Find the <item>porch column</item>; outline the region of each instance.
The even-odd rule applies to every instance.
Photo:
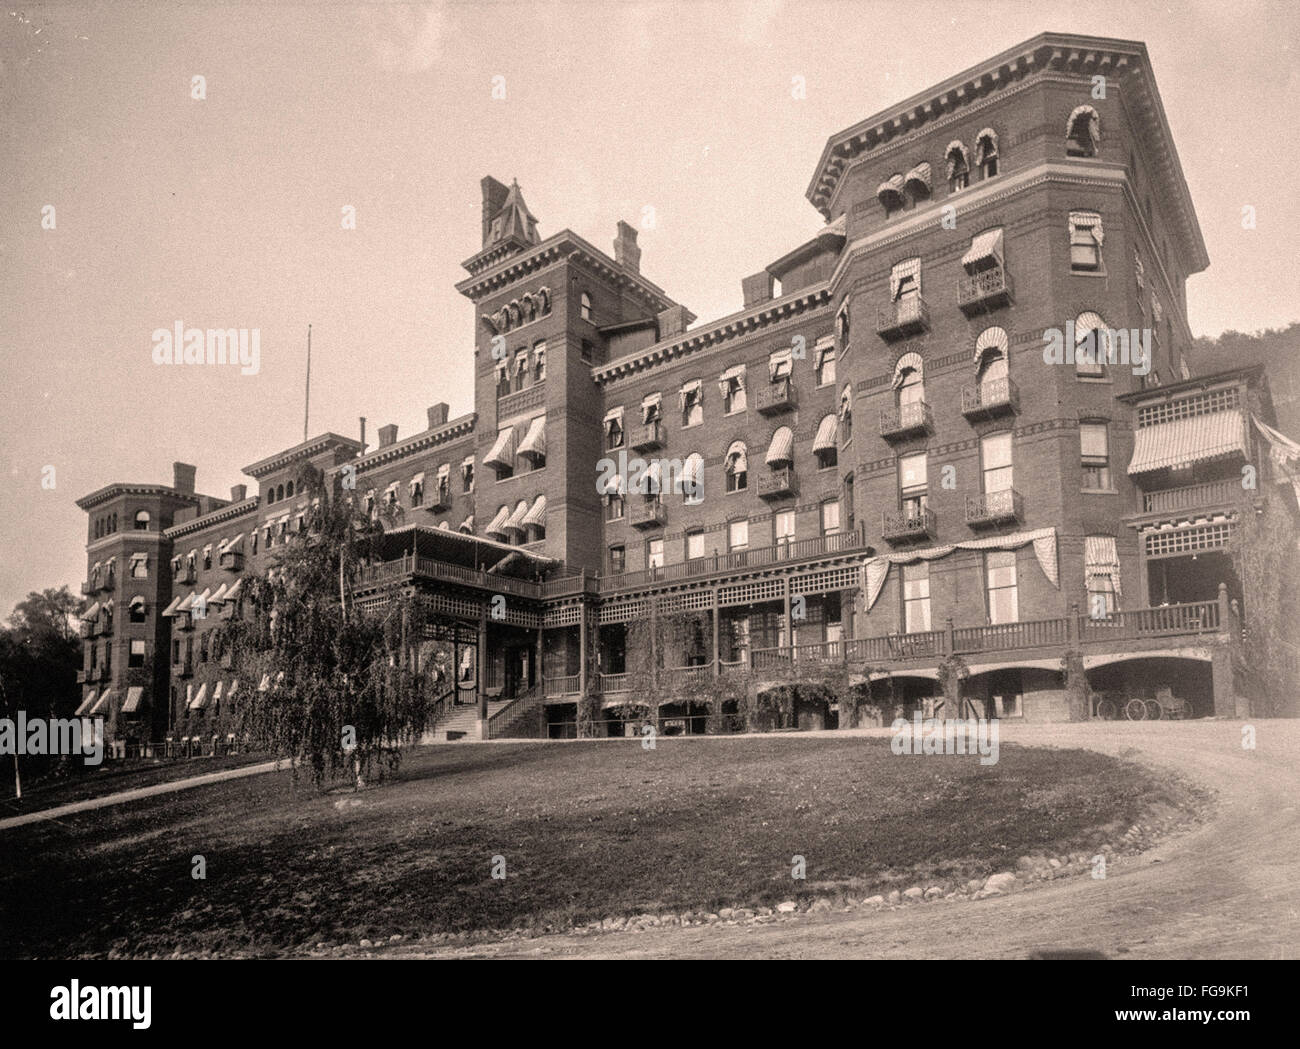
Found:
[[[588,619],[586,602],[582,601],[580,605],[579,633],[580,649],[579,672],[579,696],[585,695],[587,690],[588,670]]]
[[[716,680],[720,675],[719,624],[718,592],[716,587],[712,592],[712,650],[713,676]]]
[[[790,581],[788,575],[783,581],[783,614],[785,629],[786,645],[792,649],[792,661],[794,642],[791,609]]]
[[[545,693],[544,658],[544,634],[543,627],[539,625],[536,634],[536,648],[534,673],[536,678],[533,684],[538,694],[544,698]]]
[[[480,612],[478,631],[477,672],[476,686],[477,690],[479,730],[479,739],[488,739],[488,709],[486,683],[488,665],[487,642],[487,607],[485,603]]]

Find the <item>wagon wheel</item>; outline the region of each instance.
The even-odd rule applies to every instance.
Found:
[[[1125,707],[1125,714],[1128,719],[1134,721],[1143,721],[1147,716],[1147,711],[1146,702],[1140,698],[1134,698],[1127,703]]]
[[[1097,703],[1096,710],[1096,717],[1102,720],[1115,720],[1118,715],[1118,708],[1114,701],[1108,698],[1103,698]]]
[[[1153,699],[1147,699],[1145,702],[1148,720],[1160,720],[1164,712],[1163,708],[1159,702]]]

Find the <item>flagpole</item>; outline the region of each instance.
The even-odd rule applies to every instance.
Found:
[[[305,443],[308,439],[308,425],[310,398],[310,379],[311,357],[311,325],[309,323],[307,337],[307,356],[305,401],[304,422],[304,434],[303,439]]]

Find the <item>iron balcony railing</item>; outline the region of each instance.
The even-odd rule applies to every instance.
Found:
[[[922,400],[910,403],[880,410],[879,432],[882,438],[890,439],[933,428],[932,413],[927,403]]]
[[[965,503],[965,520],[968,525],[976,526],[989,525],[1011,520],[1023,520],[1022,498],[1019,492],[1014,489],[1005,489],[1000,491],[985,493],[979,496],[967,496]]]
[[[883,511],[882,516],[881,536],[888,541],[899,541],[936,536],[936,518],[934,512],[926,506],[916,510]]]
[[[636,451],[645,451],[657,449],[663,447],[665,443],[664,429],[658,419],[636,426],[632,431],[630,437],[630,447]]]
[[[1017,412],[1019,408],[1019,391],[1014,381],[1009,378],[990,380],[971,386],[965,386],[962,391],[962,414],[968,418],[985,418],[1008,412]]]
[[[796,406],[795,388],[788,378],[783,378],[765,386],[760,385],[757,390],[756,403],[757,410],[763,414],[774,414],[792,409]]]
[[[758,493],[760,498],[779,498],[793,493],[796,489],[796,477],[795,470],[790,465],[773,469],[768,474],[759,476]]]
[[[667,512],[663,501],[656,499],[647,501],[634,501],[630,508],[630,522],[633,527],[644,528],[660,526],[666,524]]]
[[[911,295],[900,299],[889,306],[878,309],[876,327],[877,333],[882,339],[891,340],[929,330],[930,326],[928,307],[920,295]]]
[[[1013,289],[1010,275],[1004,266],[997,266],[978,273],[964,277],[960,280],[958,288],[958,305],[968,316],[1010,304],[1013,300]]]

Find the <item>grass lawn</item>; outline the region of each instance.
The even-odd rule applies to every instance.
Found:
[[[644,751],[637,741],[430,747],[409,753],[396,779],[358,794],[294,787],[287,774],[263,774],[0,833],[0,956],[286,954],[314,945],[482,928],[557,928],[614,915],[776,902],[809,894],[864,893],[1006,870],[1023,854],[1089,848],[1136,820],[1146,803],[1180,804],[1177,793],[1137,766],[1086,751],[1029,749],[1003,743],[998,765],[985,767],[969,757],[895,757],[884,738],[766,738],[669,740]],[[807,880],[791,879],[793,855],[806,857]],[[505,856],[507,878],[490,877],[495,855]],[[195,855],[206,860],[206,880],[190,876]]]

